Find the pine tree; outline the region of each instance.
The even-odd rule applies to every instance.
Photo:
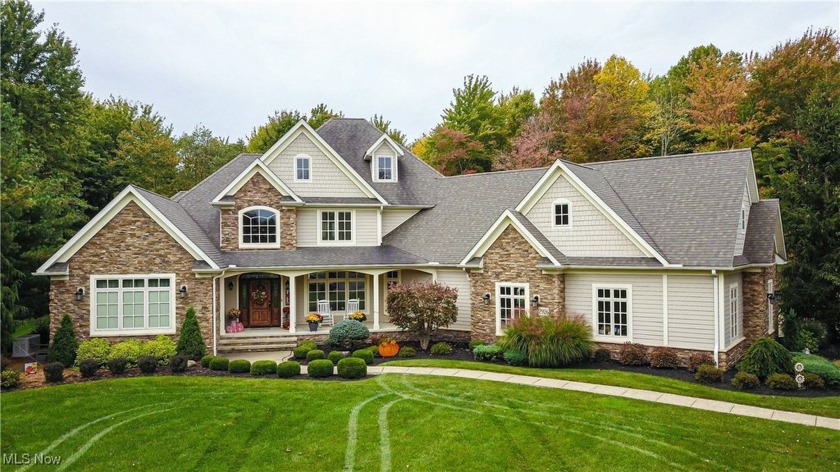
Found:
[[[64,315],[59,326],[56,330],[48,354],[48,358],[50,362],[59,362],[68,368],[74,365],[78,346],[78,341],[75,335],[72,322],[70,315]]]
[[[180,337],[178,341],[176,349],[178,355],[184,355],[191,359],[197,360],[204,356],[206,349],[194,309],[191,305],[187,310],[185,319],[182,326]]]

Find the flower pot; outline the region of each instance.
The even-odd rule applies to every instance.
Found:
[[[309,322],[308,324],[311,332],[314,332],[318,330],[319,323],[315,322]]]

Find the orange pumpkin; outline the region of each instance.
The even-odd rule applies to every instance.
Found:
[[[391,344],[392,343],[383,343],[379,345],[379,355],[382,357],[392,357],[396,356],[399,351],[399,345],[395,343]]]

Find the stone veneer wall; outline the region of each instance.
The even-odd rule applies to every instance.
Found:
[[[773,280],[775,289],[778,289],[777,271],[775,265],[757,272],[742,272],[743,310],[743,324],[744,340],[720,355],[720,364],[731,367],[741,358],[754,341],[760,337],[768,335],[768,314],[767,281]],[[774,302],[773,306],[774,327],[777,333],[779,326],[779,309],[778,304]]]
[[[281,250],[293,250],[297,247],[296,214],[296,207],[282,207],[282,195],[258,172],[235,193],[235,204],[231,207],[222,207],[221,212],[221,249],[225,251],[234,251],[239,250],[239,226],[238,215],[242,209],[253,206],[265,206],[280,210],[280,234]]]
[[[541,270],[536,268],[541,258],[539,254],[513,226],[508,226],[486,252],[483,257],[483,271],[471,271],[469,274],[471,294],[471,330],[472,338],[492,342],[496,341],[496,301],[495,282],[529,283],[529,297],[540,295],[540,308],[548,308],[551,315],[565,315],[565,274],[543,274]],[[486,292],[491,294],[491,302],[486,306],[482,298]]]
[[[196,278],[192,270],[195,260],[190,254],[136,204],[131,201],[83,247],[69,259],[69,277],[65,280],[52,279],[50,283],[50,331],[54,332],[64,315],[69,314],[73,321],[76,334],[79,339],[90,338],[91,309],[90,276],[99,275],[175,273],[175,325],[179,333],[188,306],[194,306],[208,352],[212,345],[212,278]],[[80,287],[84,288],[85,294],[82,301],[75,300],[75,292]],[[188,290],[186,298],[181,298],[178,289],[185,284]],[[117,342],[128,338],[120,336],[110,336],[105,338]],[[132,336],[131,339],[150,339],[155,336]]]

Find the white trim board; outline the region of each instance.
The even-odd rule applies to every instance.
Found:
[[[404,151],[391,137],[384,133],[371,147],[369,147],[365,153],[365,161],[373,157],[373,154],[383,142],[386,142],[394,151],[398,156],[404,156]]]
[[[513,215],[510,210],[505,210],[471,250],[467,254],[465,258],[461,261],[460,266],[466,265],[472,258],[482,256],[496,240],[508,226],[512,225],[541,256],[547,258],[556,266],[560,266],[559,262]]]
[[[219,270],[219,266],[197,246],[133,187],[129,185],[109,203],[66,243],[42,265],[36,270],[35,275],[53,275],[45,271],[56,262],[66,262],[74,255],[126,206],[131,202],[135,203],[197,260],[203,260],[213,269]]]
[[[219,204],[225,196],[233,195],[245,185],[252,177],[258,173],[262,175],[281,195],[289,196],[294,199],[298,204],[304,202],[260,160],[258,159],[254,161],[245,169],[223,190],[214,198],[211,204]]]

